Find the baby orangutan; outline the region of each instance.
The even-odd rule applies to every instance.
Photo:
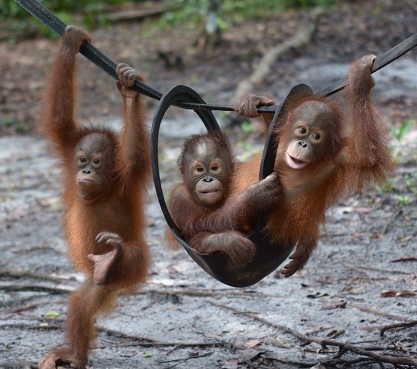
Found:
[[[94,322],[98,313],[108,310],[120,290],[131,288],[145,280],[150,262],[149,250],[145,240],[145,221],[143,212],[147,185],[150,175],[150,164],[149,133],[145,125],[146,113],[141,96],[131,88],[138,76],[135,70],[124,64],[117,65],[117,87],[121,94],[124,125],[120,137],[109,129],[101,127],[79,127],[74,121],[74,107],[75,103],[74,84],[76,54],[85,40],[90,40],[89,34],[79,27],[68,26],[65,30],[59,52],[51,73],[46,99],[46,110],[42,125],[42,131],[51,142],[57,154],[64,176],[63,187],[64,225],[69,254],[77,269],[85,274],[85,281],[70,297],[65,328],[65,345],[53,350],[40,361],[39,369],[54,369],[60,364],[82,369],[87,363],[89,350],[95,335]]]
[[[210,219],[216,216],[218,210],[222,208],[230,194],[230,187],[235,167],[239,165],[234,159],[228,142],[221,132],[215,131],[205,134],[193,136],[185,142],[183,150],[178,160],[183,182],[173,188],[168,203],[168,207],[173,220],[181,231],[185,240],[199,252],[207,254],[222,252],[227,253],[236,266],[243,266],[251,261],[256,251],[255,245],[243,234],[253,229],[255,220],[252,215],[252,207],[257,209],[263,206],[267,207],[271,199],[277,197],[279,190],[275,175],[260,182],[255,181],[233,204],[228,206],[228,210],[223,210],[222,214],[227,214],[223,219],[224,225],[228,224],[229,229],[221,232],[212,232],[210,225]],[[194,231],[197,226],[201,230],[198,232]],[[167,238],[172,241],[169,233]]]

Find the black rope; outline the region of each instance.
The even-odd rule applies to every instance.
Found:
[[[44,24],[59,36],[62,37],[66,24],[52,13],[43,5],[35,0],[15,0],[19,5]],[[372,69],[373,73],[384,67],[397,59],[409,51],[417,45],[417,33],[416,33],[375,59]],[[102,53],[89,42],[85,42],[80,49],[80,53],[112,77],[117,79],[116,68],[117,64]],[[234,107],[230,105],[223,105],[196,103],[177,102],[176,106],[186,109],[197,110],[197,109],[227,111],[234,111]],[[136,80],[133,89],[145,95],[154,99],[160,100],[163,94],[149,86],[137,80]],[[342,79],[317,92],[316,95],[323,96],[329,96],[342,90],[346,85],[346,80]],[[277,109],[277,105],[261,107],[258,110],[259,113],[274,113]]]
[[[412,49],[417,45],[417,32],[411,36],[384,53],[380,56],[376,58],[373,64],[371,69],[371,73],[374,73],[396,60],[403,55]],[[334,94],[340,91],[346,87],[346,79],[341,79],[336,82],[317,92],[315,94],[319,96],[329,96]]]
[[[46,8],[45,6],[34,0],[16,0],[17,3],[32,15],[43,23],[61,38],[67,25]],[[89,42],[85,42],[80,48],[80,53],[113,78],[117,79],[116,68],[117,64],[102,53]],[[158,100],[162,97],[162,94],[136,79],[133,89],[145,95]]]

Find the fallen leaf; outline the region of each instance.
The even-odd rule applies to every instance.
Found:
[[[385,291],[385,290],[381,292],[381,296],[384,297],[395,297],[396,295],[396,291]]]
[[[403,257],[396,259],[395,259],[390,262],[404,262],[417,261],[417,257],[415,256],[403,256]]]
[[[413,291],[404,291],[406,290],[397,292],[397,294],[395,295],[400,296],[413,296],[417,295],[417,293]]]
[[[292,348],[290,344],[286,344],[274,338],[270,338],[272,339],[269,339],[270,344],[271,344],[276,347],[288,349]]]
[[[249,347],[254,347],[260,344],[261,342],[258,340],[249,340],[247,344],[248,344]]]
[[[58,197],[52,197],[54,198],[50,198],[39,200],[38,199],[38,203],[42,206],[47,207],[56,207],[58,206],[60,202],[60,198]]]
[[[408,236],[404,237],[399,240],[401,242],[405,242],[405,243],[409,241],[413,238],[413,235]]]
[[[247,348],[249,349],[242,350],[240,353],[240,354],[242,361],[250,361],[259,356],[260,354],[261,353],[252,348]]]
[[[417,293],[413,291],[400,291],[388,290],[386,291],[382,291],[381,294],[382,297],[400,297],[409,296],[413,296],[417,295]]]
[[[345,308],[347,304],[347,301],[338,301],[336,302],[332,302],[334,303],[327,304],[322,307],[323,310],[329,310],[341,308]]]
[[[51,312],[47,312],[45,315],[48,317],[57,317],[61,314],[59,312],[53,311],[49,311]]]
[[[330,332],[325,336],[329,338],[334,338],[339,336],[345,333],[345,330],[344,329],[340,329],[338,330],[334,330]]]

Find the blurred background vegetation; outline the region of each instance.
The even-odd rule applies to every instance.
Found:
[[[80,1],[58,0],[38,0],[67,24],[81,24],[88,27],[104,26],[114,18],[105,15],[119,11],[127,11],[133,7],[140,8],[144,10],[158,7],[162,10],[158,14],[157,25],[163,27],[168,25],[173,26],[186,23],[190,25],[198,25],[205,24],[205,33],[211,33],[218,37],[221,31],[237,23],[242,23],[246,19],[260,17],[272,12],[279,12],[293,8],[328,7],[335,6],[338,0],[163,0],[159,1],[149,0],[133,0],[128,2],[124,0],[90,0]],[[33,37],[40,30],[44,36],[52,36],[52,34],[46,27],[40,28],[36,20],[31,16],[13,0],[0,0],[0,31],[3,35],[2,39],[16,40],[23,37]]]

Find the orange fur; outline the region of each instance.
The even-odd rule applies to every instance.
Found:
[[[238,176],[233,175],[233,170],[241,168],[240,164],[235,162],[228,143],[220,132],[216,133],[210,133],[203,135],[198,135],[186,141],[178,162],[183,181],[172,189],[168,205],[170,213],[185,240],[199,252],[208,254],[221,252],[226,253],[236,266],[244,266],[252,260],[256,250],[255,245],[244,234],[252,229],[256,222],[256,209],[265,211],[275,199],[279,197],[280,189],[276,179],[276,175],[257,183],[252,183],[251,175],[256,173],[248,171]],[[205,163],[221,158],[222,168],[221,173],[218,178],[226,189],[222,201],[210,206],[199,200],[197,187],[199,181],[208,180],[208,184],[212,182],[208,175],[200,176],[192,173],[193,163],[191,159],[197,156]],[[236,194],[237,186],[244,187],[242,195],[230,197],[230,192]],[[168,231],[166,240],[172,245],[172,236]],[[217,228],[219,224],[225,229],[219,232]],[[199,144],[205,142],[211,144],[204,146]],[[244,182],[249,178],[251,182]]]
[[[68,315],[65,326],[66,344],[64,348],[54,350],[40,361],[40,369],[54,368],[60,363],[70,364],[76,367],[82,367],[86,365],[91,344],[95,336],[94,321],[97,314],[111,309],[118,292],[123,289],[129,289],[145,281],[150,263],[150,254],[145,238],[146,223],[143,210],[145,205],[146,187],[150,177],[150,163],[149,134],[145,125],[146,115],[145,108],[140,95],[129,94],[129,88],[118,82],[118,88],[122,92],[124,125],[120,137],[114,132],[106,128],[92,127],[82,128],[77,125],[74,119],[75,83],[75,56],[83,40],[89,39],[88,33],[77,27],[70,26],[65,30],[58,56],[52,69],[46,99],[46,109],[41,128],[44,134],[52,144],[59,159],[64,175],[63,183],[64,189],[62,200],[65,207],[64,220],[65,236],[68,244],[69,254],[77,269],[85,274],[86,280],[72,295],[69,302]],[[110,154],[102,161],[100,192],[98,196],[87,199],[80,196],[77,184],[77,176],[81,169],[77,169],[76,152],[78,145],[84,146],[83,150],[89,150],[88,141],[82,141],[87,137],[99,137],[106,143],[101,145],[99,150],[108,149]],[[114,249],[118,252],[112,262],[101,268],[103,279],[97,282],[98,258],[106,258]],[[115,241],[97,242],[96,236],[102,232],[110,232],[120,237],[120,243]]]
[[[168,204],[169,211],[174,221],[181,231],[188,243],[201,253],[208,253],[225,252],[231,257],[235,264],[243,265],[252,259],[255,249],[253,243],[238,232],[231,231],[214,234],[210,232],[195,232],[195,227],[223,206],[225,200],[228,196],[231,178],[234,169],[235,161],[228,141],[221,132],[214,131],[199,135],[195,135],[186,140],[177,162],[183,181],[172,188]],[[216,192],[222,194],[220,200],[209,203],[202,201],[198,190],[210,192],[212,183],[216,183]],[[171,247],[175,247],[176,243],[171,232],[166,232],[166,239]],[[213,162],[221,170],[217,173],[212,172],[210,168]],[[201,172],[195,171],[196,166],[200,166]]]
[[[283,274],[288,277],[304,266],[308,260],[318,241],[320,225],[324,223],[326,210],[344,196],[361,191],[364,186],[384,182],[393,165],[392,159],[389,153],[389,137],[372,98],[371,91],[374,84],[370,71],[374,56],[367,56],[351,64],[348,76],[347,97],[350,112],[344,115],[339,105],[325,98],[309,95],[290,101],[275,129],[279,139],[274,168],[277,183],[282,187],[282,195],[271,200],[268,208],[255,209],[258,202],[252,193],[252,201],[247,201],[247,207],[239,210],[255,218],[261,218],[269,211],[265,230],[272,241],[280,240],[291,243],[296,247],[291,260],[283,269]],[[239,164],[236,168],[232,182],[231,192],[225,204],[219,209],[200,227],[195,227],[194,231],[202,231],[221,232],[232,229],[241,230],[243,224],[236,215],[236,204],[258,178],[261,159],[261,155],[257,155],[247,162]],[[257,116],[257,108],[264,103],[271,104],[270,98],[248,95],[234,107],[240,115],[251,117]],[[272,114],[264,114],[265,127],[268,129],[272,119]]]
[[[283,121],[279,122],[276,129],[279,135],[279,141],[274,169],[277,173],[284,189],[284,195],[275,205],[268,218],[266,229],[272,240],[280,239],[291,242],[297,247],[292,257],[292,261],[284,267],[283,273],[288,277],[304,266],[316,246],[319,235],[319,226],[325,222],[325,211],[342,197],[360,191],[365,186],[386,181],[386,175],[394,168],[388,148],[389,142],[388,133],[382,122],[370,92],[374,84],[370,71],[372,57],[368,56],[353,63],[349,71],[347,92],[350,113],[348,117],[343,116],[337,105],[327,99],[313,96],[290,102],[289,108],[284,115]],[[331,137],[331,143],[322,159],[302,169],[294,170],[285,163],[285,154],[289,144],[290,135],[294,122],[292,115],[295,109],[307,101],[317,101],[330,106],[337,118],[334,122],[326,123],[325,129]],[[248,183],[247,173],[254,173],[259,167],[259,159],[242,165],[241,174],[236,173],[238,182],[242,175]],[[311,115],[309,125],[323,125],[316,116]],[[264,119],[268,127],[272,116],[265,114]]]

